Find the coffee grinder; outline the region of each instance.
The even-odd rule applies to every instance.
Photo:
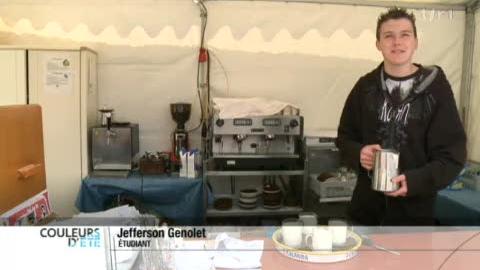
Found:
[[[191,103],[171,103],[170,106],[171,115],[173,119],[178,125],[173,133],[173,148],[172,162],[176,171],[179,169],[180,161],[180,153],[181,149],[188,149],[189,146],[188,141],[188,134],[185,128],[185,123],[189,120],[191,111]]]

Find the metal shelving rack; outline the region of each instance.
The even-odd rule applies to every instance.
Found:
[[[303,211],[306,201],[306,190],[309,183],[305,182],[309,179],[305,175],[304,169],[286,170],[211,170],[211,164],[215,160],[211,158],[204,161],[204,170],[203,175],[204,187],[204,201],[206,217],[229,217],[252,216],[270,216],[295,215]],[[219,210],[208,206],[207,187],[208,179],[214,177],[218,177],[220,176],[231,176],[235,177],[254,176],[284,176],[293,177],[297,176],[301,177],[302,184],[301,205],[299,206],[283,206],[277,209],[266,209],[259,203],[255,209],[243,209],[238,206],[237,200],[233,194],[232,197],[232,208],[228,210]]]

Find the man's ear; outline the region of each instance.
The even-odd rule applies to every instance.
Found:
[[[419,39],[415,38],[415,50],[418,49],[418,40]]]
[[[377,50],[381,51],[380,45],[378,40],[377,39],[375,44],[377,49]]]

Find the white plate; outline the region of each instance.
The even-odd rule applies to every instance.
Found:
[[[257,198],[244,198],[240,197],[239,200],[239,202],[247,204],[252,204],[257,202]]]
[[[260,192],[255,188],[246,188],[248,189],[244,189],[240,190],[240,197],[245,198],[257,198]]]
[[[252,204],[245,204],[241,202],[238,202],[238,206],[241,208],[246,209],[253,209],[257,207],[256,203]]]
[[[272,236],[276,249],[283,255],[293,259],[305,262],[314,263],[330,263],[344,261],[352,258],[356,256],[358,248],[361,246],[362,241],[361,237],[352,231],[348,232],[347,246],[334,247],[334,251],[312,251],[293,248],[286,245],[282,243],[281,236],[281,229],[277,229]]]
[[[273,205],[266,205],[264,204],[263,206],[265,209],[272,210],[278,209],[282,207],[282,206],[281,204]]]

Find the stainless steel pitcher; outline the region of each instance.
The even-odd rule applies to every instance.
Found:
[[[397,151],[389,149],[383,149],[376,152],[375,155],[374,172],[372,182],[372,188],[377,191],[384,192],[390,192],[395,191],[399,189],[399,185],[396,183],[394,183],[390,180],[395,177],[399,174],[398,170],[399,160],[399,154]]]

